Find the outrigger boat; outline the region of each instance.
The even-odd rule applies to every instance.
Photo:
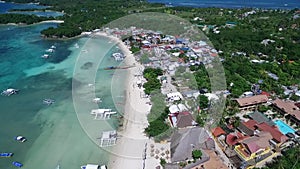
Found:
[[[11,163],[13,164],[13,165],[20,168],[24,165],[23,164],[19,162],[15,161]]]
[[[56,100],[50,99],[44,99],[43,102],[43,104],[50,105],[56,102],[54,101]]]
[[[0,153],[0,157],[12,157],[13,155],[13,153]]]
[[[41,56],[41,57],[46,59],[50,57],[49,56],[48,54],[45,54]]]
[[[22,136],[21,136],[17,136],[16,135],[15,140],[23,143],[24,142],[28,140],[24,137]]]
[[[81,169],[106,169],[108,168],[104,165],[100,166],[101,165],[92,164],[88,164],[84,166],[81,166]]]
[[[11,88],[9,88],[7,89],[2,91],[1,95],[8,96],[15,94],[16,94],[20,91],[19,90]]]

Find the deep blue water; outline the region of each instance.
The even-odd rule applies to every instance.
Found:
[[[299,8],[300,6],[300,0],[148,0],[149,2],[162,3],[167,4],[165,5],[179,6],[200,7],[210,7],[229,8],[243,8],[247,7],[254,8],[275,9],[290,9]]]
[[[40,9],[47,8],[47,6],[42,6],[35,4],[19,4],[6,2],[4,3],[0,3],[0,14],[2,13],[6,13],[8,10],[13,9]]]
[[[9,10],[14,9],[42,9],[47,8],[47,6],[43,6],[35,4],[30,4],[32,3],[26,4],[19,4],[6,2],[4,3],[0,3],[0,14],[7,13],[8,13]],[[44,11],[46,12],[38,11],[23,11],[19,12],[15,12],[13,13],[18,13],[31,15],[33,14],[39,16],[43,16],[48,17],[52,16],[53,17],[62,16],[63,14],[64,13],[53,11]]]

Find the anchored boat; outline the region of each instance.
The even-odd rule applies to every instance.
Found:
[[[0,153],[0,157],[12,157],[13,155],[13,153]]]
[[[1,95],[8,96],[15,94],[16,94],[20,91],[19,90],[11,88],[9,88],[7,89],[2,91]]]
[[[56,102],[55,101],[55,100],[47,98],[48,99],[44,99],[43,101],[43,104],[50,105]]]
[[[15,161],[11,163],[13,164],[13,165],[20,168],[24,165],[23,164],[19,162]]]
[[[15,139],[16,141],[23,142],[27,141],[27,139],[25,137],[21,136],[16,136]]]
[[[108,168],[104,165],[100,166],[101,165],[92,164],[88,164],[84,166],[81,166],[81,169],[106,169]]]

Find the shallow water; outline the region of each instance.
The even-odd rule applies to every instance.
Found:
[[[13,168],[12,161],[18,161],[24,164],[24,169],[54,169],[58,163],[62,168],[75,169],[87,163],[95,163],[106,164],[108,161],[110,147],[105,150],[99,148],[97,140],[103,130],[115,129],[119,123],[116,117],[106,121],[95,121],[90,113],[90,103],[94,108],[98,108],[98,105],[93,104],[89,94],[81,95],[86,99],[82,105],[76,106],[73,101],[72,93],[72,89],[77,92],[85,91],[88,87],[86,79],[90,78],[89,74],[83,79],[74,79],[74,68],[78,61],[79,56],[83,53],[82,50],[88,49],[88,56],[92,56],[100,63],[94,64],[88,64],[88,67],[79,66],[82,72],[90,70],[90,66],[95,67],[96,73],[93,77],[91,83],[95,84],[95,91],[94,95],[103,99],[99,107],[104,108],[109,108],[116,110],[111,94],[112,88],[117,88],[119,92],[114,94],[121,96],[119,103],[123,102],[123,80],[125,76],[120,76],[119,80],[112,86],[111,81],[114,71],[104,71],[103,68],[109,66],[115,66],[119,64],[110,57],[111,53],[117,50],[106,38],[96,38],[92,40],[85,38],[64,41],[46,40],[42,39],[39,32],[43,29],[52,26],[56,26],[56,24],[47,23],[38,25],[21,27],[13,26],[0,26],[0,68],[0,87],[3,90],[9,87],[20,89],[20,93],[9,97],[1,96],[0,99],[1,114],[0,123],[3,127],[0,130],[0,152],[14,152],[13,158],[0,158],[0,168],[4,168],[8,169]],[[51,54],[49,59],[40,58],[50,46],[56,45],[55,52]],[[19,143],[13,140],[16,135],[24,135],[29,140],[24,143]],[[49,106],[43,104],[42,99],[47,98],[55,99],[55,103]],[[78,109],[83,110],[82,114],[78,116],[78,112],[74,110],[74,106]],[[76,42],[80,48],[74,47]],[[82,64],[85,64],[84,59]],[[89,130],[86,130],[86,125]]]

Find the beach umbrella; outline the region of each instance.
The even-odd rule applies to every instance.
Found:
[[[157,154],[159,154],[160,152],[157,148],[155,152]]]

